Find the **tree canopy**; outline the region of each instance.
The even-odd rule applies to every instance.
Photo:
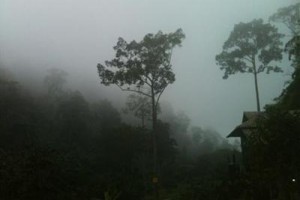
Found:
[[[287,37],[288,41],[285,45],[284,51],[288,54],[289,58],[292,62],[292,67],[294,67],[294,71],[292,74],[292,79],[289,84],[284,90],[280,97],[278,99],[280,104],[283,108],[290,109],[300,109],[299,97],[300,99],[300,89],[299,91],[300,85],[300,3],[296,3],[287,7],[281,8],[275,13],[270,17],[270,21],[281,23],[285,25],[289,29],[290,33],[285,34]]]
[[[289,40],[286,44],[285,46],[285,50],[289,55],[289,59],[293,59],[293,64],[295,68],[297,65],[297,61],[299,65],[299,60],[297,60],[297,58],[299,59],[299,49],[300,43],[299,45],[300,37],[300,3],[296,3],[287,7],[281,8],[269,18],[271,22],[272,21],[274,22],[283,23],[290,31],[290,35],[286,34],[289,38]]]
[[[132,41],[128,43],[123,38],[119,38],[117,44],[114,48],[115,52],[115,57],[110,61],[105,61],[105,65],[99,64],[97,65],[99,77],[101,78],[101,83],[107,86],[111,84],[115,84],[123,91],[128,91],[135,92],[150,98],[152,111],[152,122],[153,162],[153,180],[157,180],[158,172],[158,168],[157,131],[158,133],[157,124],[157,110],[160,97],[168,85],[173,83],[175,80],[175,75],[172,70],[171,60],[173,49],[177,46],[181,46],[182,41],[185,37],[185,36],[181,28],[172,33],[166,34],[160,31],[155,34],[147,34],[140,42]],[[155,186],[156,199],[158,199],[158,193],[157,184],[154,184]],[[157,181],[153,181],[153,183],[157,183]]]
[[[282,59],[282,50],[280,47],[283,43],[279,40],[284,36],[278,33],[277,28],[268,23],[264,24],[262,19],[257,19],[259,20],[254,20],[248,23],[240,23],[234,26],[234,28],[226,42],[224,43],[222,52],[216,56],[217,64],[221,66],[220,69],[225,71],[223,78],[228,78],[229,76],[238,72],[245,73],[259,73],[267,70],[267,74],[271,71],[278,72],[282,70],[277,66],[271,64],[271,61],[278,61]],[[257,60],[260,61],[260,65],[253,67],[257,62]]]
[[[105,61],[105,65],[99,64],[97,65],[98,71],[102,84],[106,85],[115,84],[123,90],[136,92],[146,96],[151,97],[151,89],[153,89],[153,94],[157,96],[156,103],[156,107],[160,96],[168,85],[173,83],[175,80],[175,75],[172,70],[171,59],[173,47],[180,46],[185,36],[181,28],[179,29],[173,33],[165,34],[160,31],[155,34],[147,34],[140,42],[132,41],[128,43],[123,38],[119,38],[117,44],[114,48],[115,52],[115,58],[110,61]]]
[[[270,21],[279,22],[285,24],[288,29],[293,33],[291,34],[299,34],[299,29],[298,25],[300,21],[299,20],[299,15],[300,3],[296,3],[287,7],[285,7],[278,9],[278,11],[271,16],[269,17]]]
[[[260,109],[259,96],[257,80],[257,74],[266,71],[267,74],[272,71],[277,72],[282,72],[281,68],[274,64],[272,61],[280,61],[282,58],[282,49],[281,47],[282,43],[280,39],[284,36],[278,32],[276,27],[268,23],[264,23],[262,19],[256,19],[252,21],[247,23],[240,23],[234,26],[234,28],[226,42],[224,43],[222,52],[216,56],[216,60],[218,65],[220,65],[220,69],[225,71],[223,78],[226,79],[231,75],[239,72],[242,73],[250,73],[254,74],[256,93],[258,112]]]

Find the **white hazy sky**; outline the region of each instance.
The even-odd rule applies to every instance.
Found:
[[[248,22],[255,18],[261,18],[266,19],[278,9],[298,2],[298,0],[0,0],[0,64],[12,70],[18,76],[37,76],[45,73],[47,69],[55,67],[65,69],[69,74],[69,85],[73,88],[82,91],[85,95],[100,98],[106,98],[116,104],[122,103],[127,95],[118,91],[115,87],[105,87],[99,84],[96,67],[97,63],[113,58],[113,48],[119,35],[128,41],[139,40],[147,33],[155,33],[160,30],[164,32],[171,32],[181,27],[187,36],[181,48],[176,49],[173,55],[173,65],[176,76],[176,82],[167,89],[162,99],[171,103],[176,110],[184,110],[192,120],[192,124],[206,127],[212,127],[225,136],[241,121],[242,111],[252,111],[256,109],[253,77],[249,74],[237,74],[232,76],[227,80],[222,79],[223,73],[215,63],[215,55],[221,52],[222,45],[227,38],[234,25],[240,22]],[[272,103],[272,99],[278,96],[284,87],[284,82],[288,77],[288,72],[292,70],[284,64],[280,64],[287,71],[281,74],[261,75],[259,77],[261,104]]]

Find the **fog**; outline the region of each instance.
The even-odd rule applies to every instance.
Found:
[[[298,0],[254,0],[250,1],[244,0],[197,0],[180,1],[152,0],[90,0],[86,1],[72,0],[45,0],[41,1],[31,0],[0,0],[0,62],[2,66],[11,70],[22,83],[38,90],[42,87],[40,83],[49,68],[60,68],[68,72],[68,87],[81,91],[89,99],[107,99],[117,106],[122,107],[128,94],[120,91],[116,86],[106,87],[100,84],[100,80],[97,73],[96,65],[113,58],[114,52],[112,47],[116,44],[118,37],[122,37],[127,41],[135,40],[139,41],[146,33],[155,33],[160,30],[164,32],[172,32],[179,28],[183,29],[186,37],[181,48],[175,48],[172,59],[173,69],[176,75],[176,82],[168,87],[162,97],[162,101],[167,101],[178,111],[182,110],[190,117],[192,124],[208,128],[213,128],[225,136],[241,121],[242,111],[256,111],[256,105],[252,74],[237,74],[230,77],[226,81],[222,79],[223,73],[216,64],[215,55],[221,52],[223,44],[227,39],[234,25],[240,22],[247,22],[259,17],[265,20],[279,8],[298,2]],[[285,72],[259,76],[259,87],[262,107],[267,104],[272,103],[274,98],[279,96],[284,87],[284,82],[290,78],[291,68],[282,61],[281,65]]]

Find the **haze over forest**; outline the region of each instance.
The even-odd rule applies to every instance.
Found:
[[[164,200],[300,200],[300,143],[300,0],[189,0],[185,1],[149,0],[42,0],[0,0],[0,199],[11,200]]]
[[[206,0],[198,1],[194,0],[184,1],[135,0],[117,1],[92,0],[86,1],[73,0],[57,1],[49,0],[37,1],[31,0],[21,1],[1,0],[0,5],[0,62],[1,66],[11,71],[24,87],[39,91],[43,88],[41,82],[47,73],[47,69],[54,68],[64,69],[68,74],[67,79],[67,87],[82,92],[89,100],[106,99],[112,102],[114,106],[120,109],[124,106],[128,93],[121,92],[116,86],[106,87],[100,84],[96,66],[97,64],[113,58],[114,52],[112,47],[116,44],[118,37],[123,37],[126,41],[141,40],[146,33],[156,33],[160,30],[166,33],[172,32],[179,28],[183,29],[186,37],[181,48],[175,48],[172,58],[173,69],[176,76],[176,81],[170,85],[162,96],[162,102],[169,102],[175,111],[184,111],[194,125],[214,129],[224,137],[240,122],[243,111],[256,111],[256,105],[252,74],[238,74],[230,77],[226,80],[222,79],[223,73],[216,64],[215,55],[221,52],[222,45],[229,35],[234,25],[240,22],[248,22],[256,18],[262,18],[267,22],[269,16],[276,12],[278,8],[290,5],[299,1],[296,0],[254,0],[250,1],[244,0]],[[259,86],[262,106],[272,103],[274,98],[278,97],[285,86],[285,81],[290,79],[291,70],[286,59],[279,65],[283,67],[284,73],[263,74],[259,76]]]

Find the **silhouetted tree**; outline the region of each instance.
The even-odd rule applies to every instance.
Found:
[[[278,33],[277,28],[268,23],[263,23],[263,19],[257,19],[259,20],[254,20],[248,23],[240,23],[234,26],[234,28],[229,37],[223,46],[223,51],[219,54],[216,57],[217,64],[221,66],[220,69],[225,71],[223,78],[226,79],[231,75],[239,72],[242,73],[252,73],[254,76],[255,89],[256,93],[257,110],[260,111],[260,106],[258,86],[257,75],[262,72],[266,71],[268,73],[272,71],[277,72],[283,72],[280,68],[272,63],[272,61],[278,61],[282,59],[282,51],[281,47],[282,43],[280,40],[284,35]]]
[[[106,85],[115,84],[123,91],[129,91],[138,93],[150,98],[152,107],[153,145],[154,167],[154,176],[157,176],[157,146],[156,142],[157,110],[160,97],[168,85],[173,83],[175,80],[175,75],[172,71],[171,59],[173,48],[180,45],[185,36],[182,30],[179,29],[173,33],[164,34],[160,31],[156,34],[148,34],[139,42],[134,41],[127,43],[123,38],[119,38],[117,44],[114,48],[116,53],[115,58],[110,61],[106,61],[105,65],[99,64],[97,66],[100,79],[102,84]]]

